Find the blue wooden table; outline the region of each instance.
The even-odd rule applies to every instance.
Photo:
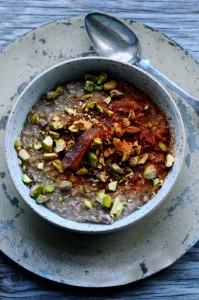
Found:
[[[147,0],[134,1],[124,0],[117,1],[111,0],[98,1],[94,0],[54,0],[50,1],[46,0],[0,0],[0,51],[17,38],[29,31],[49,22],[56,20],[73,16],[84,15],[88,12],[96,10],[111,13],[119,17],[129,18],[155,28],[166,34],[177,42],[185,49],[199,62],[199,0]],[[0,299],[11,299],[15,298],[22,299],[103,299],[146,299],[199,299],[199,242],[181,258],[171,266],[148,278],[125,286],[113,288],[99,289],[86,289],[67,286],[51,282],[27,271],[13,262],[4,254],[0,252]]]

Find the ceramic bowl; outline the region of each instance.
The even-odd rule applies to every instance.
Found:
[[[163,86],[157,81],[145,72],[134,66],[120,62],[105,58],[93,57],[75,59],[58,64],[45,71],[33,80],[25,89],[19,97],[12,109],[7,123],[6,136],[6,154],[7,164],[11,178],[16,188],[22,197],[32,210],[48,221],[62,228],[79,232],[88,233],[100,233],[108,232],[124,228],[127,226],[132,225],[144,218],[145,218],[161,204],[171,190],[175,183],[180,172],[183,161],[185,146],[185,132],[183,122],[177,106],[172,98]],[[29,189],[21,180],[22,171],[18,164],[17,154],[13,146],[14,140],[19,138],[26,116],[35,102],[39,99],[41,95],[53,88],[56,82],[64,83],[73,79],[81,78],[85,73],[97,71],[106,71],[116,79],[123,79],[134,85],[142,91],[149,95],[158,105],[161,110],[165,113],[170,126],[172,130],[172,134],[174,142],[174,148],[175,162],[167,176],[162,187],[153,199],[146,204],[140,209],[127,216],[115,221],[110,225],[101,224],[81,223],[62,218],[42,205],[38,205],[29,195]]]

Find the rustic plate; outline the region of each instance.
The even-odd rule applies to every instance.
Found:
[[[4,151],[4,143],[5,127],[10,109],[17,97],[31,80],[42,71],[56,63],[75,57],[96,55],[89,43],[84,27],[82,17],[73,18],[57,21],[39,28],[29,33],[8,46],[0,55],[0,88],[1,92],[0,105],[0,149],[1,153],[0,168],[1,185],[0,190],[1,205],[0,210],[0,249],[13,260],[30,271],[49,279],[66,284],[89,287],[103,287],[120,285],[135,281],[148,276],[168,266],[186,252],[199,239],[199,178],[198,174],[199,166],[199,119],[194,109],[176,96],[172,94],[182,113],[187,133],[187,150],[185,162],[179,179],[175,187],[162,205],[145,220],[125,230],[108,234],[96,235],[85,235],[65,231],[47,223],[34,213],[30,209],[19,196],[11,181],[6,167]],[[199,65],[186,52],[167,37],[156,31],[143,25],[130,21],[125,22],[137,33],[141,41],[142,53],[142,58],[149,58],[154,66],[194,96],[199,98]],[[165,53],[167,53],[167,61],[165,61]]]

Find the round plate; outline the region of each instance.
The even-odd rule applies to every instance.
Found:
[[[9,176],[5,161],[4,144],[5,127],[10,109],[17,97],[31,80],[43,70],[59,62],[75,57],[96,55],[87,38],[82,17],[77,17],[51,23],[32,31],[8,46],[0,55],[0,88],[1,92],[0,103],[0,148],[1,152],[0,169],[1,184],[0,189],[1,208],[0,213],[0,249],[13,260],[30,271],[49,279],[67,284],[88,287],[103,287],[120,285],[132,282],[148,276],[168,266],[186,252],[199,239],[199,180],[198,176],[199,162],[198,158],[199,150],[199,119],[194,109],[174,94],[172,94],[181,111],[187,131],[187,150],[186,157],[181,174],[175,187],[163,204],[144,220],[125,230],[102,235],[86,235],[65,231],[48,223],[32,212],[16,191]],[[140,24],[127,20],[125,22],[136,32],[141,41],[142,57],[150,59],[153,66],[162,72],[194,96],[199,98],[199,77],[199,65],[186,52],[167,37],[152,29]]]

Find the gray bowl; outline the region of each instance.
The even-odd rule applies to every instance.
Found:
[[[16,188],[24,200],[30,207],[35,212],[47,221],[62,228],[79,232],[88,233],[102,233],[117,230],[133,224],[144,218],[162,203],[173,187],[180,172],[183,162],[185,150],[185,132],[183,122],[177,106],[172,98],[163,86],[157,81],[145,72],[134,66],[105,58],[93,57],[83,58],[74,59],[56,65],[45,71],[33,80],[25,89],[19,97],[12,109],[7,123],[6,134],[6,159],[11,178]],[[80,223],[63,218],[52,212],[44,206],[36,204],[35,200],[29,196],[29,189],[21,180],[22,171],[18,163],[18,157],[13,145],[15,140],[19,138],[26,116],[31,108],[40,97],[42,95],[53,88],[56,82],[63,83],[73,79],[77,79],[81,77],[87,72],[106,71],[117,79],[123,79],[134,85],[142,91],[149,95],[157,104],[161,110],[165,113],[170,126],[172,130],[172,134],[174,142],[174,149],[175,161],[164,182],[163,186],[152,200],[147,203],[140,209],[127,216],[115,221],[110,225],[85,223]]]

